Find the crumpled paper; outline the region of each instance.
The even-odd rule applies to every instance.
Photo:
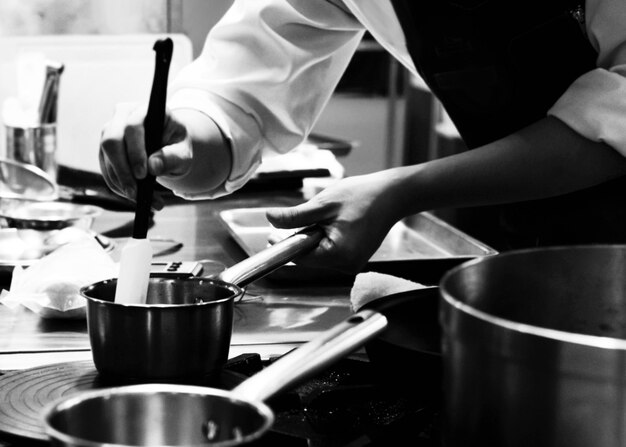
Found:
[[[9,292],[4,289],[0,294],[0,302],[10,308],[15,309],[22,305],[44,318],[82,319],[86,317],[86,300],[80,294],[80,288],[93,283],[118,276],[119,266],[104,250],[93,237],[85,235],[64,245],[25,268],[18,266],[14,268]]]

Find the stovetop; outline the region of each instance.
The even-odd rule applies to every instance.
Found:
[[[338,362],[329,369],[288,392],[282,393],[267,402],[275,414],[275,422],[271,430],[253,446],[258,447],[270,446],[309,447],[365,447],[409,445],[419,447],[439,447],[439,407],[436,402],[408,396],[396,387],[392,389],[377,382],[368,362],[359,358],[348,358]],[[68,392],[121,384],[103,380],[95,370],[92,363],[87,361],[53,365],[8,373],[0,377],[0,447],[14,447],[47,445],[39,419],[40,411],[46,404]],[[272,361],[262,361],[258,354],[244,354],[230,360],[221,373],[200,383],[209,386],[231,389]]]
[[[376,382],[368,362],[354,359],[344,359],[328,370],[288,392],[269,400],[268,404],[276,414],[276,420],[270,433],[256,445],[263,446],[276,445],[298,447],[319,447],[396,446],[409,445],[419,447],[433,447],[439,445],[439,406],[431,402],[409,398],[396,389],[392,390]]]

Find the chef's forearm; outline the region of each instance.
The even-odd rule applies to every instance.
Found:
[[[174,117],[186,126],[192,143],[193,159],[189,170],[181,176],[159,177],[159,182],[179,195],[193,195],[212,190],[221,186],[229,176],[232,164],[232,156],[229,144],[214,121],[206,115],[198,111],[189,109],[181,109],[173,112]]]
[[[488,145],[459,154],[407,168],[399,168],[394,183],[396,191],[404,190],[398,207],[412,213],[439,208],[473,206],[512,202],[542,198],[563,194],[595,185],[619,176],[626,174],[626,158],[608,146],[585,139],[556,118],[546,118],[516,133]]]

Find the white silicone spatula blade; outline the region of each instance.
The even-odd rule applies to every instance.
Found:
[[[149,239],[130,239],[126,244],[122,251],[120,261],[120,270],[116,287],[115,302],[130,304],[143,304],[146,302],[152,257],[152,250]]]

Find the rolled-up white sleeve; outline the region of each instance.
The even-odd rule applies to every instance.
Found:
[[[547,113],[558,118],[580,134],[593,141],[604,142],[626,156],[626,0],[586,0],[586,27],[590,41],[598,52],[597,68],[579,77],[558,100]]]
[[[325,0],[298,0],[284,1],[262,0],[237,0],[208,35],[201,55],[191,64],[181,71],[170,87],[169,109],[194,109],[206,114],[218,125],[231,147],[233,162],[232,170],[225,184],[216,190],[208,190],[192,195],[178,194],[188,198],[218,197],[242,187],[259,165],[264,154],[287,152],[299,144],[310,131],[331,95],[363,35],[363,26],[343,9]],[[169,184],[176,194],[175,181],[170,180]]]

